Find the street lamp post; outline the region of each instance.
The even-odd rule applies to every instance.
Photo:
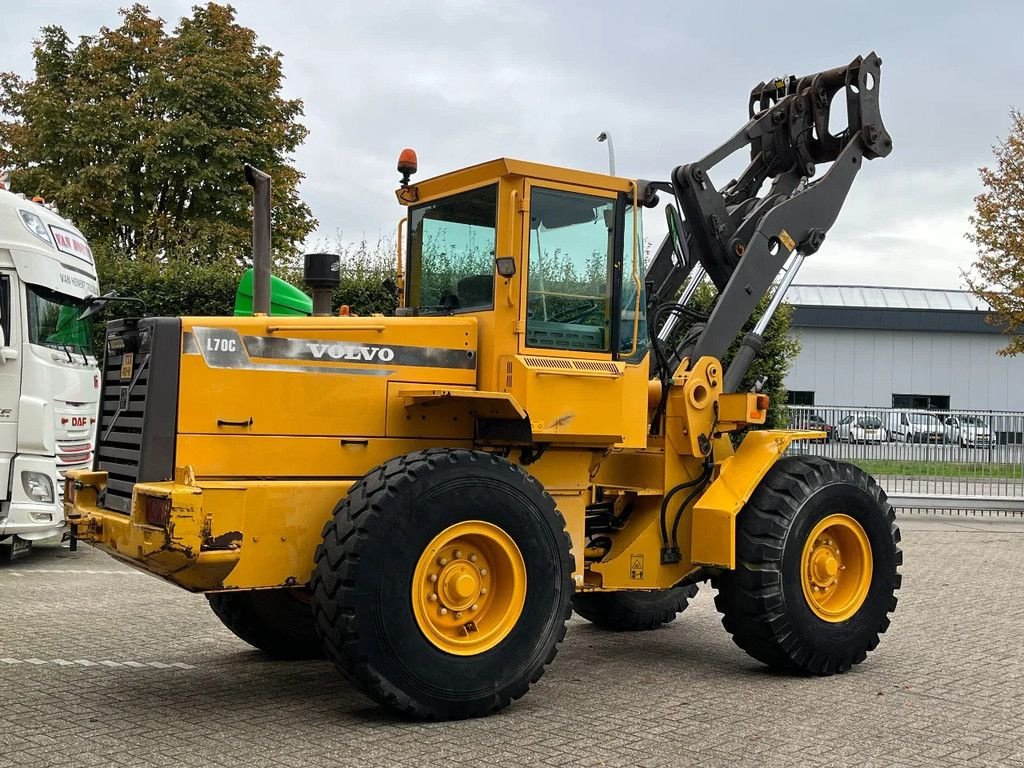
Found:
[[[613,176],[615,175],[615,164],[613,144],[611,134],[607,131],[602,131],[597,138],[597,142],[607,142],[608,148],[609,174]]]

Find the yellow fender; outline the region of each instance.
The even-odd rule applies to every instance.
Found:
[[[826,436],[823,432],[772,430],[749,431],[734,455],[724,460],[716,478],[692,508],[691,560],[694,564],[731,569],[735,568],[736,517],[762,479],[781,456],[792,441],[803,439],[820,439]]]

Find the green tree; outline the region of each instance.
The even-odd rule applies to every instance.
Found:
[[[740,391],[751,391],[761,379],[765,379],[764,392],[769,395],[770,403],[765,426],[779,428],[787,426],[788,419],[786,407],[787,397],[784,381],[794,359],[800,350],[800,342],[791,336],[791,326],[793,307],[784,303],[779,306],[764,332],[762,351],[751,364],[741,384]],[[765,295],[762,299],[723,359],[723,367],[727,369],[738,347],[743,335],[752,330],[766,308],[771,296]],[[697,291],[692,304],[693,308],[708,315],[717,300],[717,294],[710,283],[704,283]]]
[[[9,72],[0,75],[0,110],[9,117],[0,122],[0,166],[12,169],[13,189],[54,199],[99,249],[133,258],[181,259],[197,263],[227,260],[243,263],[250,253],[251,193],[242,176],[242,162],[250,162],[273,176],[275,253],[284,259],[317,224],[296,190],[302,175],[288,160],[308,132],[298,121],[302,113],[302,101],[282,98],[281,55],[258,43],[254,31],[236,24],[233,7],[210,3],[197,7],[169,33],[163,20],[138,3],[121,11],[122,23],[115,29],[105,27],[75,43],[61,26],[45,26],[34,47],[35,73],[30,80]]]
[[[999,142],[993,149],[996,162],[994,167],[983,167],[978,171],[987,190],[975,197],[975,213],[969,219],[974,230],[966,236],[978,248],[978,256],[973,265],[973,272],[964,275],[972,291],[991,305],[994,311],[990,321],[1003,327],[1010,338],[1008,345],[999,352],[1004,355],[1015,355],[1024,352],[1024,335],[1020,332],[1024,325],[1024,112],[1014,109],[1010,112],[1011,128],[1007,138]]]

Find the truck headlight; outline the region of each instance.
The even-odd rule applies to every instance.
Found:
[[[51,236],[43,220],[36,214],[30,211],[22,209],[17,209],[23,223],[29,232],[52,247],[53,243]]]
[[[44,503],[53,503],[54,499],[54,489],[52,480],[47,474],[39,472],[29,471],[22,471],[21,476],[23,488],[27,496],[34,501]]]

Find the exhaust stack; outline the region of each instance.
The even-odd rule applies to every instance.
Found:
[[[254,269],[253,288],[253,315],[270,315],[271,241],[271,176],[248,164],[244,165],[245,180],[253,189],[253,262]]]

